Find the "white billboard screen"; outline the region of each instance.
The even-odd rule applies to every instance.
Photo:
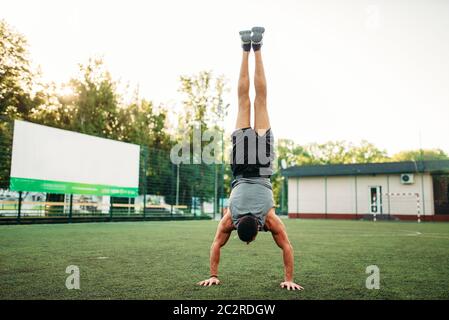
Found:
[[[45,126],[19,120],[15,120],[14,129],[10,181],[10,189],[18,191],[32,191],[71,194],[88,194],[133,197],[138,195],[140,146],[136,145]]]

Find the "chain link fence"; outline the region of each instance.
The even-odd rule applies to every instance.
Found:
[[[140,146],[139,196],[131,198],[74,194],[57,194],[38,192],[18,192],[9,190],[13,131],[13,122],[2,120],[0,124],[0,223],[78,222],[85,221],[102,221],[184,219],[208,219],[222,216],[223,209],[227,204],[227,200],[224,196],[228,190],[225,180],[228,169],[226,164],[173,164],[170,158],[170,151]]]

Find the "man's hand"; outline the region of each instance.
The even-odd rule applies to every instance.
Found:
[[[305,289],[301,286],[297,284],[292,281],[285,281],[280,284],[281,288],[287,288],[287,290],[303,290]]]
[[[203,286],[219,285],[220,284],[220,280],[219,279],[215,277],[211,277],[211,278],[205,280],[198,283],[198,285]]]

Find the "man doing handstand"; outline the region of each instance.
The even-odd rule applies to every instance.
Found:
[[[274,141],[270,125],[267,107],[267,89],[261,51],[262,41],[265,29],[261,27],[255,27],[250,30],[240,32],[243,51],[238,87],[238,113],[236,125],[236,129],[232,135],[232,147],[231,166],[234,178],[231,185],[232,189],[230,197],[229,206],[219,224],[210,250],[210,275],[209,279],[199,282],[199,285],[208,286],[221,284],[218,278],[218,268],[220,256],[220,249],[227,243],[232,231],[236,229],[240,239],[248,244],[256,239],[258,231],[269,231],[277,245],[282,250],[285,276],[280,286],[289,290],[299,290],[304,289],[293,281],[293,249],[289,241],[284,224],[275,213],[272,189],[270,178],[273,172],[272,165],[274,158]],[[250,117],[251,105],[249,96],[250,80],[249,82],[248,61],[252,46],[255,56],[255,71],[254,84],[256,94],[254,104],[254,130],[250,125]]]

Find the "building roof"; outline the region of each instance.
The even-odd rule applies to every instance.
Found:
[[[424,172],[437,173],[449,173],[449,160],[434,160],[430,161],[420,161],[390,162],[380,163],[346,164],[316,165],[294,166],[281,170],[281,175],[288,177],[300,177],[323,176],[339,176],[364,175],[387,174],[416,173]]]

